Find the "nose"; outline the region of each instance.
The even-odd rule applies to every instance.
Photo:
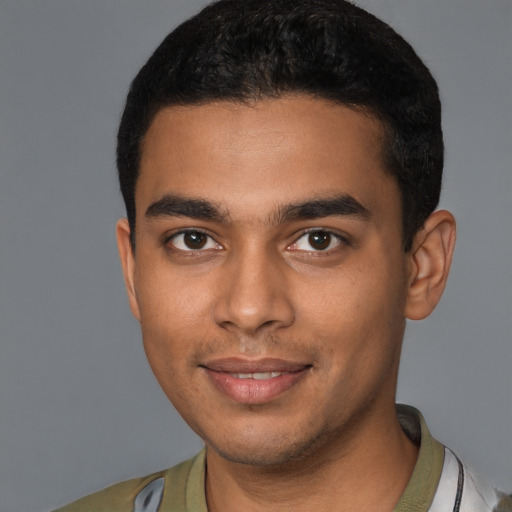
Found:
[[[286,281],[285,263],[277,255],[273,255],[261,248],[245,249],[231,256],[224,266],[214,310],[215,323],[223,328],[245,334],[256,334],[263,331],[271,331],[290,326],[294,321],[295,315]]]

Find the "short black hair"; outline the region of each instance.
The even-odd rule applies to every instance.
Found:
[[[220,100],[243,102],[279,97],[288,94],[303,94],[367,111],[382,122],[386,132],[383,151],[386,168],[397,180],[402,199],[404,251],[410,250],[414,236],[438,204],[441,186],[443,162],[443,141],[441,123],[441,108],[437,85],[430,72],[408,43],[389,26],[368,12],[344,0],[221,0],[212,3],[168,35],[139,72],[131,85],[118,132],[117,163],[121,190],[124,197],[133,245],[135,241],[135,189],[139,171],[142,141],[156,113],[166,106],[200,104]]]

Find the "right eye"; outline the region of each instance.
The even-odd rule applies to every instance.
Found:
[[[175,234],[168,239],[167,244],[172,245],[174,249],[185,251],[195,251],[215,249],[220,249],[222,248],[214,239],[204,232],[196,230],[187,230]]]

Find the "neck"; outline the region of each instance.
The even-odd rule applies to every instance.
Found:
[[[354,433],[329,439],[321,446],[297,461],[277,466],[258,467],[227,461],[210,447],[207,452],[207,468],[206,491],[209,512],[233,512],[241,510],[248,512],[264,512],[327,510],[339,512],[375,510],[378,503],[378,511],[392,511],[408,483],[416,461],[418,449],[403,433],[394,411],[386,417],[376,413],[374,418],[366,418],[351,429]]]

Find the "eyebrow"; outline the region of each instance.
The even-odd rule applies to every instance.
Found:
[[[365,220],[371,217],[371,212],[353,197],[347,194],[337,196],[314,199],[280,206],[271,217],[271,221],[276,224],[280,224],[293,221],[314,219],[332,216],[349,216]],[[190,198],[172,194],[167,194],[150,205],[147,209],[145,214],[146,218],[169,217],[185,217],[194,219],[225,223],[229,222],[229,215],[221,207],[210,201],[200,198]]]
[[[366,220],[371,217],[371,213],[369,209],[364,206],[352,196],[347,194],[337,196],[315,199],[283,206],[278,209],[275,220],[276,223],[283,223],[298,220],[303,220],[314,219],[333,216],[348,216]]]
[[[150,205],[147,209],[145,214],[146,218],[155,218],[164,216],[175,217],[185,217],[200,220],[205,220],[217,222],[226,223],[228,219],[228,215],[222,211],[222,209],[214,203],[200,198],[188,198],[177,195],[167,194]]]

